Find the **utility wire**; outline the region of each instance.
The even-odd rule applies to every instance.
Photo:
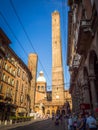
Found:
[[[29,42],[35,53],[36,53],[36,52],[32,44],[32,42],[29,37],[28,34],[25,29],[22,22],[21,21],[19,15],[18,15],[14,5],[12,1],[13,0],[10,0],[11,5],[14,11],[16,16],[17,16],[17,20],[18,19],[21,26]],[[39,62],[43,69],[49,81],[50,81],[50,80],[46,71],[43,65],[42,64],[40,59],[39,58]]]
[[[27,53],[23,47],[21,43],[18,39],[10,26],[2,13],[0,11],[0,14],[6,24],[13,35],[19,44],[22,49],[23,49],[24,53],[27,57],[28,59],[28,54]],[[33,63],[32,60],[31,63]]]
[[[3,14],[0,12],[0,14],[6,24],[15,38],[16,39],[23,50],[26,56],[28,55],[24,49],[20,42],[17,38],[12,29],[5,18]]]

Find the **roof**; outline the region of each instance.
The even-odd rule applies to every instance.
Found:
[[[43,71],[41,71],[40,70],[39,75],[37,79],[37,82],[46,82],[46,79],[45,79]]]

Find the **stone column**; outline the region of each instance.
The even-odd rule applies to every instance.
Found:
[[[89,79],[91,91],[92,100],[93,108],[94,112],[97,106],[97,102],[98,103],[96,90],[94,82],[95,76],[89,76]]]

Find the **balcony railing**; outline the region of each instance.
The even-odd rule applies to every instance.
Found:
[[[91,29],[91,21],[89,20],[81,20],[80,23],[78,30],[78,37],[76,43],[76,49],[77,53],[81,54],[80,55],[85,53],[86,51],[86,49],[87,51],[91,43],[92,39],[92,33],[93,33]]]

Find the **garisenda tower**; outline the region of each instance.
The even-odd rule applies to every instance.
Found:
[[[60,105],[63,105],[64,103],[64,77],[63,70],[62,55],[62,45],[61,40],[60,25],[60,15],[58,11],[54,11],[52,14],[52,102],[56,103]]]

